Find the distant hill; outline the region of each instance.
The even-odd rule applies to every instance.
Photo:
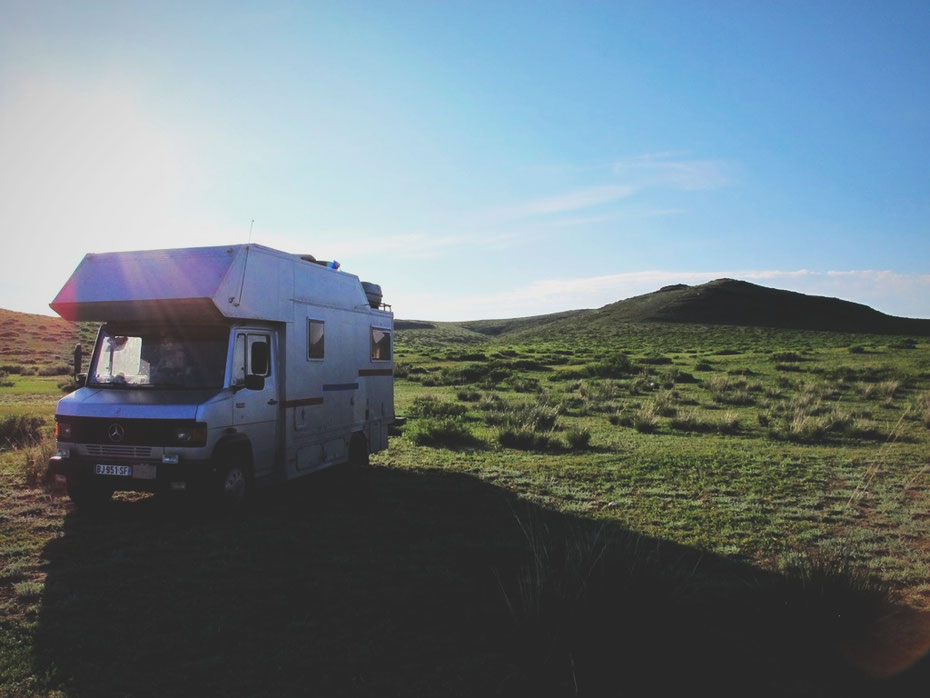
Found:
[[[839,299],[774,289],[734,279],[720,279],[693,287],[682,284],[663,287],[657,291],[623,300],[592,310],[578,310],[516,319],[471,321],[456,323],[434,323],[398,321],[398,328],[430,325],[457,326],[470,332],[488,336],[532,333],[537,330],[596,331],[600,328],[625,323],[684,323],[782,328],[787,329],[833,331],[850,333],[930,336],[930,320],[903,318],[884,314],[865,305]]]
[[[539,332],[553,335],[582,333],[592,337],[612,334],[622,323],[691,323],[697,325],[724,325],[831,331],[860,334],[882,334],[930,336],[930,320],[903,318],[884,314],[864,305],[843,300],[774,289],[732,279],[720,279],[705,284],[693,286],[679,284],[589,310],[575,310],[520,318],[470,321],[456,323],[397,319],[394,326],[406,341],[416,344],[420,340],[458,345],[480,343],[495,337],[529,337]],[[80,339],[88,350],[93,345],[97,323],[73,323],[54,317],[22,313],[0,309],[0,366],[14,364],[40,366],[70,364],[73,344]]]
[[[72,360],[72,352],[75,342],[79,341],[83,342],[86,357],[92,347],[96,333],[97,323],[72,323],[56,317],[18,312],[0,309],[0,367],[17,365],[27,367],[32,366],[38,368],[51,366],[70,367]]]
[[[590,318],[607,317],[616,321],[716,324],[849,332],[875,334],[909,334],[930,335],[930,320],[903,318],[884,314],[865,305],[839,299],[775,289],[732,279],[721,279],[697,286],[678,285],[666,287],[658,291],[614,303],[590,312]]]

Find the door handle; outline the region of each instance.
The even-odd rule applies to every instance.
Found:
[[[267,402],[268,405],[274,405],[278,404],[278,400],[274,399],[269,399]]]

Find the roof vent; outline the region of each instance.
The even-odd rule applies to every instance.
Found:
[[[374,283],[362,281],[361,283],[369,304],[371,308],[378,309],[381,305],[383,296],[380,285]]]

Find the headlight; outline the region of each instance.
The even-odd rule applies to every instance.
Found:
[[[190,423],[175,427],[172,435],[174,444],[185,446],[202,446],[206,444],[207,438],[207,425],[203,423]]]
[[[72,441],[73,437],[73,424],[67,421],[56,421],[55,426],[55,434],[57,439],[63,441]]]

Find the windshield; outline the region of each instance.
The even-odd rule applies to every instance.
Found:
[[[93,362],[88,372],[88,385],[135,386],[174,388],[221,388],[224,382],[228,331],[221,329],[180,330],[176,328],[103,328],[100,334]]]

